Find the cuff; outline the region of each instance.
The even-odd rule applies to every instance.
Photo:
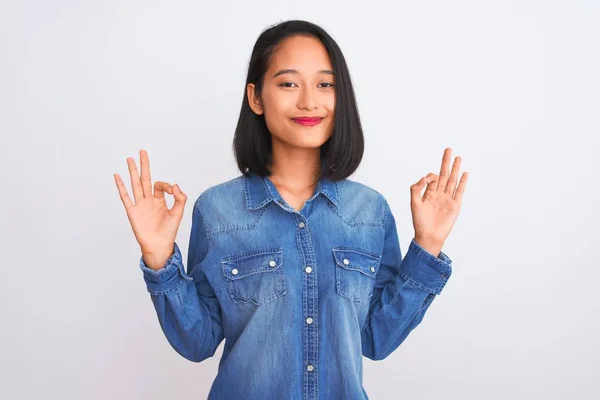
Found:
[[[187,275],[184,269],[181,252],[176,242],[174,245],[174,252],[167,261],[164,267],[158,270],[154,270],[148,267],[141,256],[139,266],[143,273],[143,277],[147,287],[148,292],[155,295],[164,294],[178,285],[182,279],[191,281],[194,279]]]
[[[440,251],[439,258],[428,252],[416,242],[413,237],[408,250],[401,262],[398,270],[399,274],[413,285],[431,293],[439,295],[452,273],[452,261],[445,253]]]

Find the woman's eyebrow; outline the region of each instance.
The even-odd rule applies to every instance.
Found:
[[[288,73],[294,74],[298,74],[298,71],[295,69],[284,69],[275,73],[272,78],[274,78],[280,75]],[[326,74],[333,75],[333,71],[329,70],[319,70],[318,73],[322,74]]]

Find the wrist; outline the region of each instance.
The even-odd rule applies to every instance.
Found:
[[[425,237],[419,235],[415,235],[413,240],[421,247],[428,252],[436,257],[440,257],[439,256],[444,243],[445,242]]]
[[[174,244],[168,247],[160,250],[154,249],[151,251],[146,250],[142,250],[142,256],[145,264],[150,268],[154,270],[159,270],[163,268],[166,264],[169,259],[174,253]]]

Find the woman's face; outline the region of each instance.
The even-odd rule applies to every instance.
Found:
[[[273,141],[280,141],[289,146],[304,148],[318,148],[333,134],[335,105],[335,79],[331,62],[326,49],[318,39],[304,36],[294,36],[283,40],[276,51],[264,78],[263,88],[260,99],[255,96],[255,84],[248,84],[247,91],[250,106],[256,114],[264,114],[266,124],[273,137]],[[300,124],[294,119],[302,117],[318,117],[321,121],[315,125]]]

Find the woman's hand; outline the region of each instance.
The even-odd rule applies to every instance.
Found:
[[[431,172],[411,186],[411,210],[416,242],[437,257],[458,216],[469,173],[463,172],[458,187],[456,187],[461,158],[456,156],[450,174],[449,167],[451,156],[451,148],[446,148],[444,152],[439,177]],[[427,185],[425,192],[421,197],[421,191]]]
[[[115,181],[136,239],[139,243],[144,261],[149,267],[155,270],[161,269],[174,251],[174,244],[177,232],[182,218],[187,197],[180,189],[177,184],[173,185],[160,181],[155,182],[153,195],[150,172],[149,159],[146,150],[140,150],[141,181],[134,159],[128,156],[127,160],[135,203],[133,203],[128,194],[123,182],[118,174],[114,174]],[[174,205],[169,209],[164,195],[165,191],[175,197]]]

